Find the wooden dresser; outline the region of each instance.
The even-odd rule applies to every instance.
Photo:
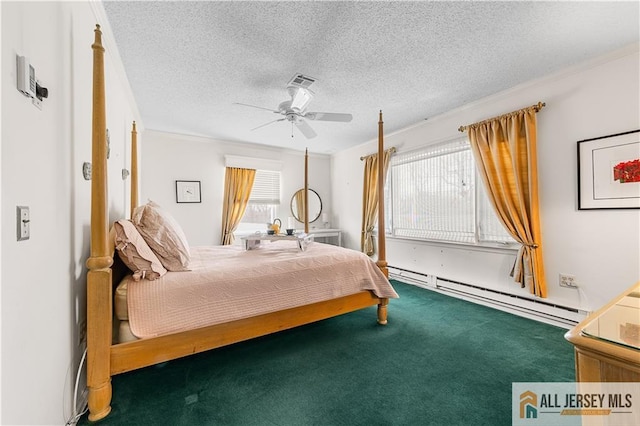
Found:
[[[592,314],[579,324],[565,334],[565,338],[575,346],[576,381],[585,382],[640,382],[640,281],[600,309]]]

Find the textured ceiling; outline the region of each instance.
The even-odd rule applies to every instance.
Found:
[[[628,2],[272,2],[179,2],[103,1],[137,104],[147,129],[207,137],[221,140],[259,143],[327,154],[377,138],[377,110],[384,110],[385,132],[392,132],[486,96],[639,41],[639,1]],[[309,122],[319,136],[308,140],[286,121],[250,130],[282,116],[263,110],[233,104],[237,102],[273,109],[289,98],[285,86],[297,72],[318,79],[311,88],[316,94],[308,109],[312,111],[353,113],[351,123]]]

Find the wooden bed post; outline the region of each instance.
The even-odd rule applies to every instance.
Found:
[[[131,135],[131,185],[130,216],[133,220],[134,209],[138,206],[138,156],[137,137],[136,122],[133,120]]]
[[[386,277],[388,278],[388,272],[386,258],[385,233],[384,197],[384,183],[385,179],[384,172],[384,152],[383,129],[382,111],[379,112],[379,121],[378,126],[379,130],[378,143],[378,223],[378,259],[376,263]]]
[[[303,199],[304,207],[304,232],[308,234],[309,230],[309,219],[308,188],[308,148],[305,149],[304,173],[304,195]]]
[[[112,272],[110,268],[113,262],[108,236],[107,159],[104,65],[104,49],[102,45],[100,25],[96,25],[93,47],[93,99],[92,154],[91,209],[91,253],[87,263],[88,270],[87,283],[87,373],[89,420],[94,421],[100,420],[109,414],[111,410],[110,405],[112,394],[110,367],[110,348],[112,341],[112,326],[111,322],[112,308],[111,290],[112,282]]]
[[[384,147],[383,126],[382,111],[380,111],[379,116],[378,129],[379,133],[378,138],[378,223],[378,259],[376,263],[387,279],[389,277],[386,259],[385,232],[384,197],[384,183],[385,179],[384,172]],[[387,311],[388,299],[381,299],[378,309],[378,323],[383,324],[387,324]]]

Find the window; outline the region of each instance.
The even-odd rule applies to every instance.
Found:
[[[441,144],[431,146],[412,152],[396,154],[391,159],[385,194],[386,202],[386,227],[389,234],[401,238],[420,239],[472,244],[498,243],[503,244],[514,242],[497,218],[476,171],[475,164],[468,140],[464,138]]]
[[[251,193],[245,213],[237,229],[241,233],[254,232],[258,230],[262,231],[266,229],[266,224],[271,223],[277,214],[277,210],[280,205],[280,172],[268,170],[256,170],[255,178]]]

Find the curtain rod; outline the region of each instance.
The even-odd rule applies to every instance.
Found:
[[[361,161],[367,158],[372,156],[377,155],[377,152],[365,156],[361,156],[360,159]],[[391,147],[384,151],[390,151],[391,153],[392,154],[396,152],[396,148],[395,147]]]
[[[540,111],[547,104],[543,102],[539,102],[531,106],[492,118],[475,123],[468,125],[464,126],[460,126],[458,130],[461,132],[463,132],[472,127],[505,117],[513,115],[533,109],[536,113]]]

